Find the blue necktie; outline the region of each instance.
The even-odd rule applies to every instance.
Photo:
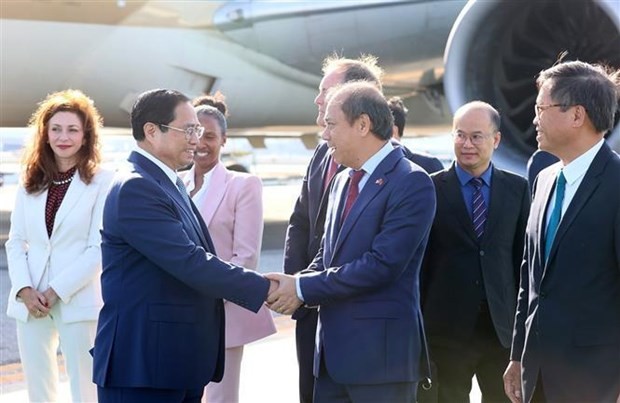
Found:
[[[482,179],[478,178],[472,178],[470,182],[471,182],[475,189],[473,194],[472,201],[472,213],[474,230],[479,240],[483,236],[484,232],[484,228],[488,212],[481,189],[483,185]]]
[[[183,199],[187,206],[190,212],[194,213],[193,212],[191,205],[191,204],[187,190],[184,184],[181,179],[181,178],[177,177],[176,182],[177,187],[178,187]]]
[[[549,219],[545,239],[545,262],[548,260],[555,236],[557,232],[561,218],[562,212],[562,208],[565,192],[566,180],[561,169],[556,180],[555,201],[551,215]]]

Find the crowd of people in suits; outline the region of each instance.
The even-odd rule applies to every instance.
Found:
[[[483,100],[468,102],[453,114],[452,133],[455,161],[445,169],[437,159],[401,145],[407,108],[399,98],[386,99],[382,92],[382,71],[372,55],[354,59],[326,57],[316,103],[322,140],[310,161],[287,228],[282,273],[257,273],[263,227],[262,185],[258,176],[228,170],[219,159],[227,135],[226,105],[222,98],[208,96],[193,100],[175,90],[159,89],[142,93],[131,108],[131,125],[136,148],[116,173],[100,168],[98,129],[103,123],[91,99],[79,91],[69,90],[49,95],[32,116],[33,138],[24,155],[24,168],[6,247],[11,284],[8,314],[17,320],[18,341],[30,401],[56,401],[58,371],[55,360],[58,345],[65,357],[73,402],[237,402],[244,345],[277,332],[269,309],[295,318],[300,402],[468,402],[474,375],[485,402],[620,402],[620,157],[605,143],[604,136],[613,126],[620,96],[620,72],[575,60],[556,64],[538,75],[534,120],[540,152],[534,156],[530,181],[493,165],[493,153],[501,144],[501,113]]]

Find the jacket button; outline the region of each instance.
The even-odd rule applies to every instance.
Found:
[[[484,256],[485,254],[484,250],[480,250],[479,254],[480,256]]]

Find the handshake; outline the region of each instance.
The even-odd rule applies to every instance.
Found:
[[[292,315],[303,303],[303,301],[299,299],[296,286],[296,277],[294,276],[281,273],[268,273],[263,276],[268,279],[270,283],[266,304],[273,311],[285,315]]]

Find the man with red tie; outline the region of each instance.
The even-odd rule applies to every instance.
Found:
[[[280,288],[269,300],[272,309],[289,315],[303,302],[308,306],[319,306],[319,324],[314,360],[315,402],[415,402],[417,383],[427,376],[426,351],[419,300],[418,279],[420,267],[435,209],[435,195],[431,179],[422,169],[405,158],[401,148],[394,148],[390,142],[393,119],[386,100],[378,89],[370,83],[346,83],[330,95],[325,118],[327,127],[323,135],[335,162],[348,168],[336,175],[329,194],[323,247],[307,270],[295,276],[272,274],[267,277],[280,282]]]
[[[327,190],[336,171],[344,169],[334,162],[329,153],[327,143],[321,143],[317,147],[309,164],[302,184],[302,188],[289,221],[284,248],[284,273],[294,274],[306,268],[312,261],[319,249],[324,230],[325,212],[327,204]],[[323,131],[325,127],[324,117],[326,106],[326,94],[332,88],[343,83],[353,81],[368,81],[380,89],[382,71],[377,65],[377,58],[370,56],[365,56],[355,60],[330,55],[323,63],[324,76],[320,84],[318,94],[314,101],[318,109],[317,124]],[[313,403],[314,377],[312,373],[317,319],[318,315],[317,310],[300,307],[292,317],[296,320],[296,344],[299,369],[299,394],[301,403]]]

